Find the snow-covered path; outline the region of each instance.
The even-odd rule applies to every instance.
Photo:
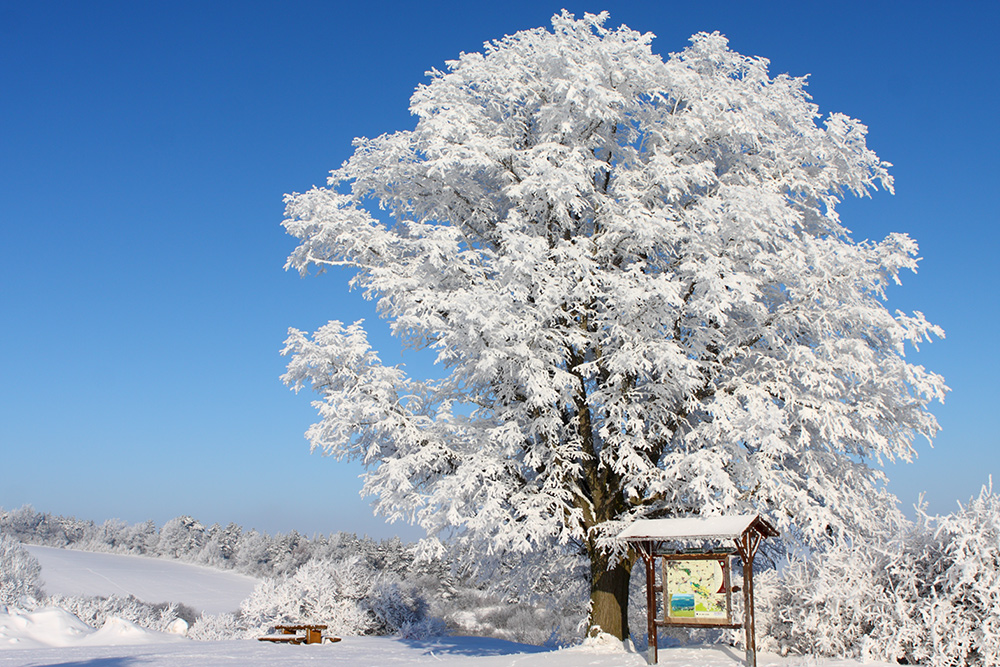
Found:
[[[258,580],[241,574],[171,560],[124,555],[89,552],[31,545],[24,546],[40,562],[43,589],[49,594],[106,596],[111,595],[132,595],[139,599],[150,603],[171,602],[183,603],[198,611],[213,614],[238,610],[241,601],[251,593]]]

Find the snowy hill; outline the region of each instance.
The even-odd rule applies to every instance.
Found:
[[[228,571],[163,559],[82,551],[30,545],[24,547],[40,562],[43,589],[49,594],[101,596],[118,595],[125,596],[130,595],[149,603],[172,602],[182,603],[200,612],[212,614],[235,611],[260,580]]]

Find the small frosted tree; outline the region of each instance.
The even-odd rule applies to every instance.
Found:
[[[901,233],[877,243],[854,242],[835,211],[845,193],[861,196],[893,184],[885,164],[866,145],[866,126],[838,113],[820,123],[802,78],[768,75],[766,60],[735,54],[720,34],[697,34],[687,49],[664,60],[650,50],[652,35],[605,27],[607,14],[576,19],[565,12],[553,18],[553,31],[535,28],[485,45],[485,52],[464,54],[416,90],[410,102],[416,129],[356,140],[354,154],[319,188],[286,197],[286,230],[301,241],[286,265],[303,273],[341,265],[354,270],[351,286],[375,300],[394,333],[409,346],[434,350],[446,377],[429,383],[382,364],[360,323],[331,322],[311,335],[291,329],[284,353],[292,356],[284,382],[317,390],[320,420],[306,434],[314,449],[367,464],[364,491],[376,497],[376,509],[393,519],[413,519],[429,532],[424,546],[463,548],[477,561],[497,554],[556,548],[576,549],[590,560],[591,627],[627,637],[628,572],[635,555],[617,550],[610,538],[635,518],[761,510],[807,543],[872,526],[896,510],[875,462],[912,458],[914,436],[933,437],[938,428],[926,405],[946,392],[942,378],[904,360],[904,347],[942,333],[919,313],[891,315],[882,303],[901,270],[916,268],[916,243]],[[368,210],[373,204],[388,212],[383,221]]]
[[[0,531],[0,607],[26,604],[30,606],[36,603],[42,596],[39,580],[41,568],[37,560],[18,542]]]

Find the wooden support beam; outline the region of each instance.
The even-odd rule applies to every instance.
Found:
[[[645,567],[647,594],[647,634],[649,642],[647,661],[651,664],[656,664],[658,660],[658,644],[656,622],[656,612],[657,608],[656,593],[657,587],[655,581],[655,557],[652,543],[647,543],[647,548],[641,551]]]
[[[745,647],[746,663],[747,667],[756,667],[755,617],[754,612],[753,585],[753,564],[755,555],[762,538],[759,533],[748,530],[736,540],[737,549],[743,562],[743,581]]]

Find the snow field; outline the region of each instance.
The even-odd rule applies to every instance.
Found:
[[[131,595],[149,603],[172,602],[182,603],[200,613],[214,614],[237,611],[243,599],[248,597],[260,580],[246,575],[170,560],[117,554],[97,553],[24,544],[25,549],[38,560],[42,568],[41,574],[42,586],[48,595],[87,596]]]

